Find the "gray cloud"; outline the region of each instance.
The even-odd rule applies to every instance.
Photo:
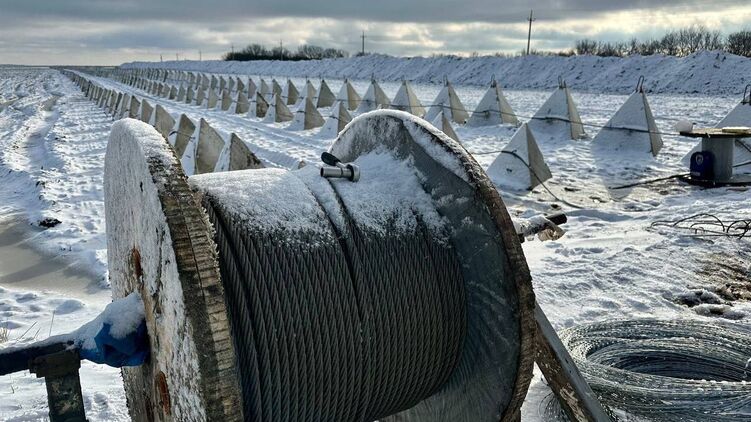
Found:
[[[694,10],[701,7],[717,7],[748,4],[745,0],[537,0],[532,2],[523,0],[508,0],[501,3],[497,0],[477,0],[470,2],[458,2],[454,0],[419,0],[415,1],[393,0],[367,1],[337,0],[284,0],[251,2],[236,0],[117,0],[51,0],[39,1],[17,0],[3,0],[1,19],[8,22],[23,18],[43,19],[47,18],[90,19],[122,22],[132,20],[170,20],[184,22],[234,22],[251,19],[289,17],[314,17],[338,19],[351,19],[375,22],[469,22],[510,23],[524,21],[530,9],[536,9],[538,17],[550,20],[560,20],[607,12],[640,9],[656,9],[675,8],[681,10]]]
[[[751,16],[751,8],[746,0],[538,0],[531,3],[520,0],[510,0],[501,4],[496,0],[480,0],[466,3],[444,0],[386,0],[363,2],[341,0],[321,1],[282,0],[270,2],[175,0],[148,1],[142,0],[44,0],[40,1],[0,0],[0,60],[21,63],[118,63],[129,60],[158,60],[161,53],[172,59],[177,51],[184,58],[197,58],[200,49],[206,58],[217,58],[234,44],[238,48],[247,43],[258,42],[269,45],[278,43],[280,38],[291,48],[304,43],[320,44],[354,52],[360,50],[359,30],[367,29],[367,50],[391,54],[426,55],[437,53],[483,53],[519,51],[526,43],[526,18],[529,7],[534,7],[537,18],[534,29],[535,48],[561,49],[570,47],[577,38],[590,37],[606,40],[626,39],[632,36],[646,37],[658,35],[671,27],[701,22],[713,28],[732,30],[744,26]]]

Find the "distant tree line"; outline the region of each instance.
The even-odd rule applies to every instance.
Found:
[[[300,45],[295,52],[283,47],[275,47],[270,49],[260,44],[253,43],[247,46],[241,50],[234,52],[225,53],[221,58],[226,61],[242,61],[265,60],[284,60],[288,61],[315,60],[331,58],[339,58],[348,57],[349,53],[340,49],[328,48],[312,45]]]
[[[588,39],[584,39],[576,41],[574,49],[570,51],[571,55],[594,55],[604,57],[622,57],[639,54],[644,56],[658,54],[682,57],[704,50],[722,50],[732,54],[748,57],[751,57],[751,31],[745,30],[729,34],[726,38],[720,31],[712,31],[701,25],[696,25],[669,32],[659,39],[640,40],[633,38],[626,42],[604,42]]]

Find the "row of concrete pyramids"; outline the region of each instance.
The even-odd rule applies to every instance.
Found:
[[[177,157],[181,160],[185,171],[188,175],[205,173],[263,168],[262,162],[235,133],[224,133],[215,129],[205,119],[195,122],[184,114],[174,115],[158,104],[153,106],[145,98],[104,87],[79,74],[66,73],[80,87],[84,95],[115,118],[132,118],[140,120],[153,126],[173,147]]]
[[[225,91],[236,89],[238,97],[236,112],[244,112],[242,93],[255,91],[257,97],[247,102],[250,116],[261,117],[267,122],[280,122],[293,121],[289,129],[309,130],[323,125],[322,133],[335,137],[353,117],[349,112],[362,113],[381,108],[398,109],[426,119],[453,139],[460,140],[451,123],[463,123],[476,126],[500,124],[518,124],[518,120],[495,79],[470,117],[452,86],[447,80],[433,104],[426,111],[408,81],[403,81],[393,101],[389,99],[374,79],[362,99],[349,81],[345,80],[338,95],[334,96],[324,79],[318,91],[308,79],[304,90],[299,91],[289,79],[284,89],[273,78],[270,86],[261,78],[259,89],[250,77],[245,84],[240,77],[225,82],[222,77],[201,75],[194,78],[207,86],[227,87]],[[615,153],[632,152],[658,154],[663,144],[646,96],[640,85],[594,138],[593,149]],[[537,140],[544,142],[586,138],[584,127],[569,89],[562,81],[559,86],[528,122],[528,126],[517,132],[518,136],[529,133],[535,146],[527,149],[534,155]],[[751,108],[744,95],[744,100],[719,126],[737,122],[751,123],[745,113],[751,115]],[[538,167],[537,175],[528,175],[531,187],[545,179],[547,166],[534,164],[535,160],[528,160],[532,168]],[[751,160],[751,148],[744,144],[736,147],[736,160]],[[173,86],[168,89],[158,87],[154,90],[181,99],[182,83],[179,89]],[[326,121],[317,109],[322,102],[334,104],[329,117]],[[497,158],[499,163],[515,158],[507,153]],[[266,102],[261,92],[272,93],[271,103]],[[294,101],[298,103],[296,111],[291,112],[287,104]],[[222,95],[223,109],[227,109],[228,95]],[[506,148],[516,148],[511,141]]]
[[[336,97],[324,79],[317,90],[308,79],[303,90],[299,90],[290,79],[283,88],[274,78],[269,85],[262,77],[258,85],[249,77],[246,84],[241,77],[230,77],[228,82],[221,76],[183,72],[177,75],[179,81],[186,80],[189,87],[193,85],[209,90],[208,99],[199,93],[195,103],[204,103],[209,109],[217,106],[219,98],[213,87],[222,90],[221,107],[226,110],[230,108],[232,90],[237,90],[236,113],[242,113],[249,109],[251,115],[268,121],[283,122],[298,119],[290,128],[306,130],[326,124],[317,108],[343,104],[346,112],[337,108],[330,114],[334,119],[325,131],[336,135],[334,126],[343,129],[343,124],[334,125],[334,122],[346,122],[345,113],[353,111],[358,114],[381,108],[398,109],[426,119],[453,138],[459,140],[450,123],[477,126],[504,124],[518,125],[519,121],[495,78],[471,116],[462,103],[451,83],[447,80],[433,103],[425,110],[408,81],[404,80],[392,102],[374,78],[364,96],[360,97],[350,82],[345,80]],[[607,142],[612,150],[646,150],[656,156],[662,145],[644,90],[638,89],[627,101],[595,138],[596,144]],[[530,124],[542,138],[570,140],[585,137],[585,131],[575,103],[568,88],[562,81],[559,87],[530,120]],[[170,71],[150,69],[137,71],[126,82],[138,85],[131,79],[156,75],[165,79]],[[154,90],[168,95],[174,91],[177,101],[181,100],[182,82],[179,89],[173,86],[170,90],[158,87]],[[270,106],[274,108],[273,118],[266,118],[266,113]],[[297,109],[294,113],[288,109],[288,105],[296,105]],[[643,136],[630,136],[640,132]]]

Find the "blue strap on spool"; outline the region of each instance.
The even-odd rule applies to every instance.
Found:
[[[141,321],[137,329],[121,338],[113,337],[110,331],[111,325],[107,323],[103,324],[101,329],[94,339],[97,348],[91,349],[81,348],[80,353],[81,358],[100,364],[105,364],[113,367],[136,366],[140,365],[145,362],[149,355],[149,343],[145,321]]]

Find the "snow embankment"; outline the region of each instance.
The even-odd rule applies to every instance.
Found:
[[[455,84],[485,86],[494,74],[504,87],[512,89],[547,89],[557,86],[559,77],[564,78],[570,87],[580,91],[615,93],[627,93],[632,92],[640,75],[647,78],[645,86],[649,92],[658,93],[706,94],[713,95],[742,93],[746,85],[751,82],[751,59],[733,55],[719,51],[703,51],[684,58],[660,55],[648,56],[632,56],[624,58],[585,56],[559,57],[532,56],[508,58],[490,56],[465,58],[451,56],[427,58],[420,57],[408,58],[394,57],[376,54],[360,57],[292,62],[266,61],[239,62],[233,61],[179,61],[126,63],[122,67],[137,68],[153,67],[202,72],[235,74],[364,79],[374,76],[377,80],[398,81],[403,79],[421,83],[439,83],[446,77]]]

